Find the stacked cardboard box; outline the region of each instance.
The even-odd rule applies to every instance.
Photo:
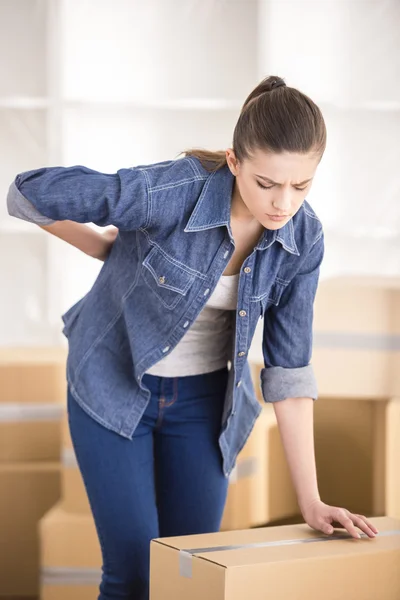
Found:
[[[41,600],[91,600],[97,597],[99,585],[101,578],[101,553],[93,519],[90,514],[68,512],[61,501],[40,521],[41,556]]]
[[[400,471],[398,467],[400,452],[400,380],[398,368],[400,364],[400,280],[355,278],[327,281],[320,285],[315,305],[315,343],[313,362],[319,384],[321,399],[316,405],[316,431],[317,459],[321,492],[328,501],[337,504],[346,504],[351,510],[372,515],[386,514],[400,519]]]
[[[353,279],[333,279],[321,283],[318,290],[315,304],[313,365],[317,373],[320,392],[322,396],[384,400],[400,397],[400,280],[386,279],[351,278]]]
[[[316,373],[320,395],[315,405],[315,433],[317,466],[320,491],[324,500],[331,504],[345,506],[354,512],[370,515],[389,515],[400,519],[400,471],[398,467],[400,452],[400,378],[398,374],[400,363],[400,281],[386,280],[350,280],[339,279],[321,283],[317,295],[315,306],[313,365]],[[259,375],[262,364],[253,364],[253,375],[259,390]]]
[[[377,518],[372,521],[381,533],[374,539],[351,540],[344,532],[328,537],[314,531],[305,525],[299,525],[202,535],[167,538],[151,541],[151,600],[240,600],[247,598],[262,600],[269,598],[276,600],[309,600],[313,599],[336,600],[340,599],[353,600],[398,600],[400,596],[400,521],[387,518]]]
[[[37,597],[39,586],[39,544],[37,529],[39,520],[54,503],[58,501],[60,494],[60,442],[61,418],[65,401],[65,350],[58,348],[1,348],[0,353],[0,569],[0,597],[14,596]]]
[[[84,484],[78,465],[74,451],[69,429],[68,418],[66,413],[63,418],[62,439],[62,491],[63,509],[69,513],[76,514],[91,515],[91,511]]]
[[[299,512],[295,493],[291,481],[278,429],[273,407],[269,405],[264,407],[246,444],[238,457],[235,469],[232,473],[228,490],[228,495],[222,523],[221,530],[246,529],[291,517]]]
[[[62,435],[62,494],[60,503],[44,516],[40,523],[41,555],[41,600],[68,600],[72,597],[76,600],[87,600],[97,597],[99,584],[101,577],[101,552],[96,530],[85,488],[77,463],[69,431],[68,416],[66,411],[63,418]]]

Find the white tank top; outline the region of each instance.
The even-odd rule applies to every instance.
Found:
[[[149,374],[164,377],[175,377],[204,374],[227,367],[230,356],[233,332],[232,320],[233,314],[237,307],[237,302],[239,274],[230,276],[222,276],[205,306],[184,336],[170,354],[157,363],[146,372]]]

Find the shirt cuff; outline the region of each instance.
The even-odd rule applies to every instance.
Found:
[[[34,224],[41,225],[50,225],[56,222],[55,221],[47,217],[40,214],[30,201],[23,196],[16,186],[15,182],[13,182],[9,189],[7,197],[7,206],[9,215]]]
[[[304,367],[298,368],[271,367],[262,369],[261,374],[261,384],[263,396],[265,402],[275,402],[289,398],[311,398],[316,401],[318,395],[317,384],[312,365],[310,364]]]

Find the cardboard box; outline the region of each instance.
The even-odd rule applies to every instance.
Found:
[[[314,331],[314,347],[312,361],[317,377],[320,394],[326,396],[352,398],[387,398],[400,396],[400,379],[398,375],[400,367],[400,279],[378,278],[339,278],[320,282],[315,302]]]
[[[63,507],[65,511],[73,513],[91,514],[91,510],[82,477],[78,466],[71,439],[69,429],[67,413],[65,413],[63,421],[63,429],[62,438],[63,442],[62,455],[62,489]]]
[[[100,547],[93,519],[90,515],[72,514],[66,511],[63,503],[59,503],[49,512],[42,519],[39,526],[41,545],[41,600],[92,600],[98,596],[98,590],[101,579],[101,570],[102,560]]]
[[[38,595],[39,589],[39,542],[37,530],[39,521],[46,512],[60,499],[60,463],[41,463],[0,464],[0,597],[14,596],[29,597]]]
[[[0,351],[0,403],[31,403],[35,404],[54,403],[66,403],[66,367],[67,351],[65,347],[16,348],[2,347]]]
[[[295,494],[284,453],[273,407],[267,404],[263,409],[245,446],[238,457],[236,466],[231,475],[229,484],[227,501],[224,512],[221,530],[245,529],[296,515],[299,511]]]
[[[90,515],[91,511],[83,480],[72,449],[68,450],[64,448],[62,455],[62,496],[65,510],[71,513]]]
[[[381,534],[374,539],[352,540],[343,535],[343,540],[339,535],[328,537],[311,530],[307,525],[301,525],[160,539],[151,542],[151,600],[242,600],[247,597],[253,600],[264,600],[268,597],[274,600],[311,600],[323,598],[327,600],[398,600],[400,596],[400,521],[386,518],[373,519]]]
[[[369,515],[378,515],[387,514],[400,519],[400,471],[399,467],[400,449],[400,398],[388,400],[360,400],[341,398],[322,398],[315,403],[315,443],[318,478],[321,497],[330,504],[344,506],[354,512]]]
[[[319,487],[322,499],[329,504],[343,506],[353,512],[374,516],[389,514],[400,519],[400,472],[398,465],[400,454],[400,398],[361,398],[346,396],[333,397],[321,395],[314,405],[314,416],[315,448]],[[252,374],[256,385],[259,380],[259,373],[263,365],[252,363]]]
[[[63,406],[59,404],[36,404],[0,403],[0,462],[53,461],[59,461],[61,448],[61,421],[64,410]]]

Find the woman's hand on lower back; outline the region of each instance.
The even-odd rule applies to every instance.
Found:
[[[105,261],[111,251],[113,245],[118,235],[119,231],[116,227],[109,227],[102,235],[102,240],[103,244],[100,246],[98,254],[93,256],[93,257],[98,259],[102,261]]]

